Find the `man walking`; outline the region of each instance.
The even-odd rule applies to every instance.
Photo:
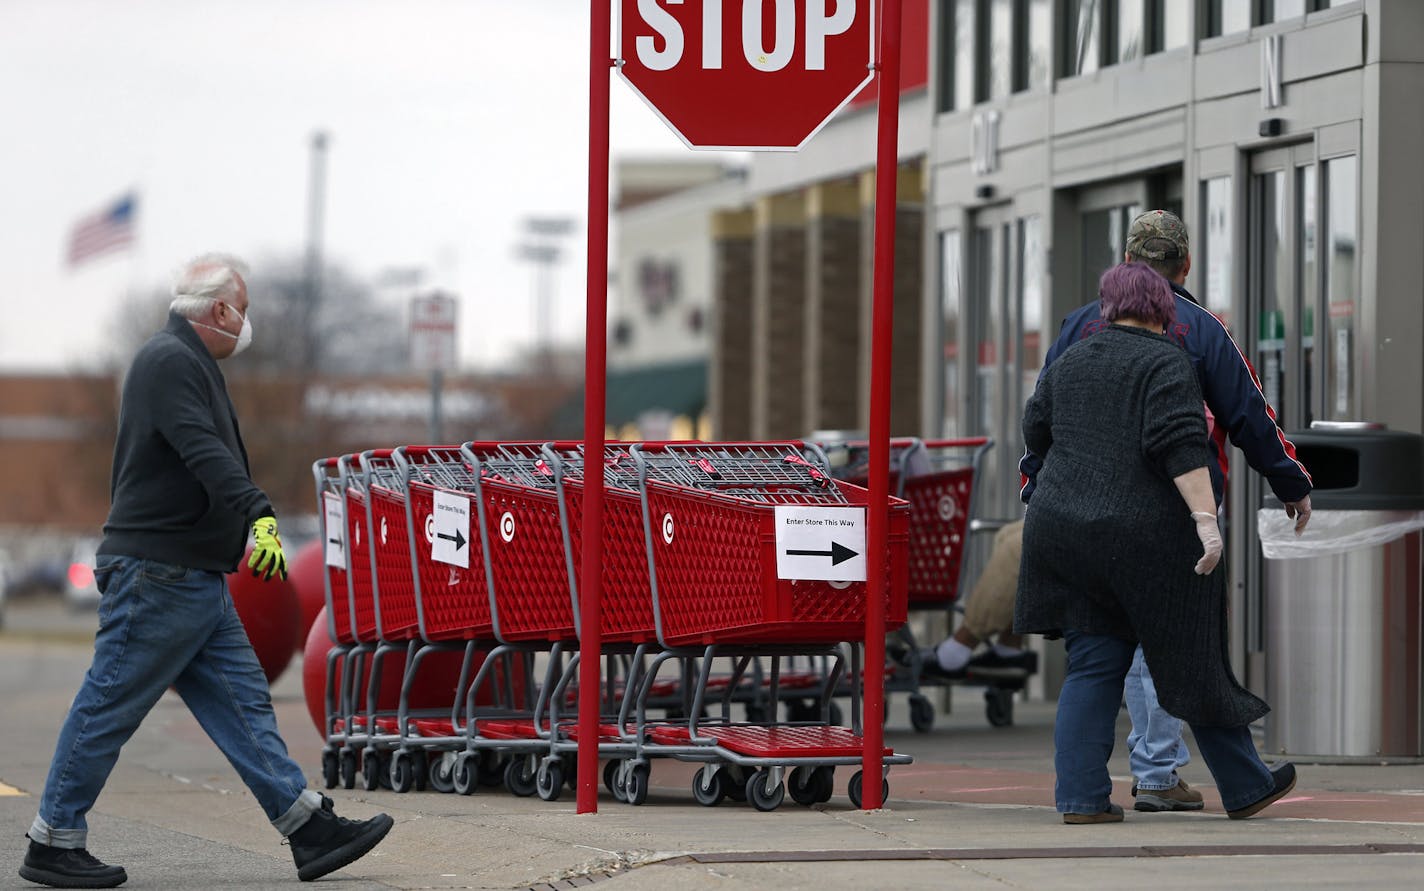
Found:
[[[1185,349],[1194,367],[1207,406],[1209,447],[1214,460],[1209,470],[1218,510],[1224,496],[1227,467],[1226,437],[1242,451],[1251,467],[1261,474],[1296,522],[1296,533],[1303,531],[1310,516],[1311,479],[1278,425],[1253,371],[1221,322],[1199,304],[1183,285],[1192,263],[1186,226],[1176,215],[1164,210],[1151,210],[1132,220],[1125,243],[1125,261],[1147,264],[1167,279],[1176,295],[1176,326],[1166,333]],[[1182,735],[1182,722],[1161,708],[1139,646],[1125,684],[1124,694],[1133,726],[1128,740],[1136,810],[1152,812],[1202,809],[1202,795],[1180,778],[1177,771],[1191,759]],[[1045,356],[1044,370],[1072,344],[1107,327],[1096,300],[1065,317],[1059,336]],[[1026,482],[1022,499],[1027,502],[1042,462],[1039,456],[1027,451],[1019,465]]]
[[[97,556],[96,580],[102,595],[93,661],[61,729],[20,875],[38,884],[77,888],[113,888],[128,879],[122,867],[104,864],[88,853],[86,815],[98,797],[124,745],[167,688],[171,685],[240,775],[278,832],[288,839],[300,878],[306,882],[345,866],[369,852],[393,826],[385,813],[360,823],[335,816],[331,801],[311,790],[278,732],[267,682],[233,606],[224,575],[237,569],[251,527],[255,546],[247,566],[266,581],[287,571],[271,502],[252,481],[236,416],[217,362],[242,352],[252,340],[244,265],[230,256],[206,255],[187,264],[176,283],[167,325],[139,350],[124,381],[111,484],[111,508]]]

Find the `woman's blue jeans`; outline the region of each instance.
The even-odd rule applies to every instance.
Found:
[[[1107,766],[1115,741],[1115,722],[1123,698],[1124,680],[1132,663],[1135,644],[1115,637],[1066,631],[1067,673],[1058,701],[1055,729],[1056,808],[1061,813],[1093,814],[1108,810],[1112,784]],[[1273,777],[1258,755],[1247,726],[1225,727],[1190,724],[1200,755],[1213,776],[1226,810],[1235,810],[1258,801],[1273,790]]]
[[[61,730],[36,818],[28,834],[35,841],[63,848],[86,847],[86,815],[98,797],[124,745],[167,688],[174,687],[199,723],[228,759],[279,832],[289,836],[321,806],[321,795],[308,789],[302,770],[290,757],[278,731],[267,681],[234,607],[223,574],[126,557],[101,556],[95,575],[102,594],[93,660]]]

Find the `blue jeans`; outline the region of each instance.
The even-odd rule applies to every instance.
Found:
[[[1094,814],[1108,809],[1112,787],[1108,766],[1115,740],[1115,722],[1124,691],[1124,681],[1132,663],[1135,644],[1113,637],[1068,631],[1064,635],[1068,658],[1066,678],[1059,696],[1054,734],[1056,779],[1055,800],[1059,813]],[[1248,726],[1220,727],[1192,724],[1191,729],[1202,757],[1215,781],[1226,810],[1236,810],[1258,801],[1273,790],[1273,778],[1255,750]]]
[[[1190,753],[1182,736],[1183,722],[1162,709],[1158,701],[1154,683],[1146,666],[1142,650],[1138,645],[1125,681],[1124,696],[1131,720],[1132,728],[1127,740],[1130,767],[1140,790],[1157,791],[1175,788],[1179,781],[1178,770],[1190,762]]]
[[[97,799],[124,745],[167,688],[173,686],[212,740],[221,749],[279,832],[290,836],[322,805],[319,793],[309,790],[301,768],[290,758],[276,724],[267,681],[236,612],[223,574],[126,557],[100,556],[95,575],[101,594],[94,658],[60,732],[36,818],[28,834],[34,840],[61,848],[86,847],[86,815]]]

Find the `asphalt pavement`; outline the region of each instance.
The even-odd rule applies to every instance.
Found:
[[[893,698],[886,742],[916,762],[890,771],[887,807],[874,813],[853,809],[845,796],[845,768],[831,802],[807,808],[788,801],[771,813],[729,801],[710,809],[695,804],[690,789],[693,766],[665,760],[654,762],[649,799],[641,807],[620,803],[602,790],[597,814],[577,815],[571,792],[555,803],[485,788],[471,795],[332,789],[338,813],[358,819],[385,810],[397,820],[392,833],[369,856],[321,881],[337,888],[574,888],[596,883],[610,891],[657,888],[726,889],[1068,889],[1152,887],[1419,889],[1424,884],[1424,766],[1418,763],[1299,765],[1300,783],[1289,797],[1250,821],[1227,820],[1204,767],[1193,763],[1184,773],[1207,797],[1203,812],[1154,814],[1131,811],[1127,764],[1119,748],[1112,761],[1117,802],[1129,808],[1124,824],[1066,827],[1052,808],[1052,703],[1019,702],[1010,727],[989,727],[978,688],[962,687],[928,734],[911,731],[903,697]],[[97,856],[128,869],[128,888],[293,888],[297,880],[289,853],[239,780],[175,695],[168,694],[129,743],[90,818],[90,848]],[[88,664],[93,618],[46,603],[11,603],[0,639],[0,711],[4,726],[0,776],[0,820],[12,830],[0,848],[0,888],[31,887],[16,874],[59,725]],[[319,789],[320,742],[303,702],[299,658],[274,685],[274,703],[290,748]]]

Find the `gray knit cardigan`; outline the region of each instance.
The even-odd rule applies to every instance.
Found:
[[[1187,722],[1234,727],[1256,720],[1269,710],[1265,703],[1241,687],[1233,675],[1227,656],[1225,565],[1219,565],[1209,576],[1197,576],[1192,568],[1203,552],[1190,513],[1172,478],[1209,463],[1202,396],[1188,356],[1168,338],[1139,329],[1116,325],[1076,343],[1046,370],[1025,409],[1023,428],[1027,447],[1045,459],[1027,512],[1014,626],[1017,632],[1056,635],[1067,629],[1140,641],[1163,708]]]

